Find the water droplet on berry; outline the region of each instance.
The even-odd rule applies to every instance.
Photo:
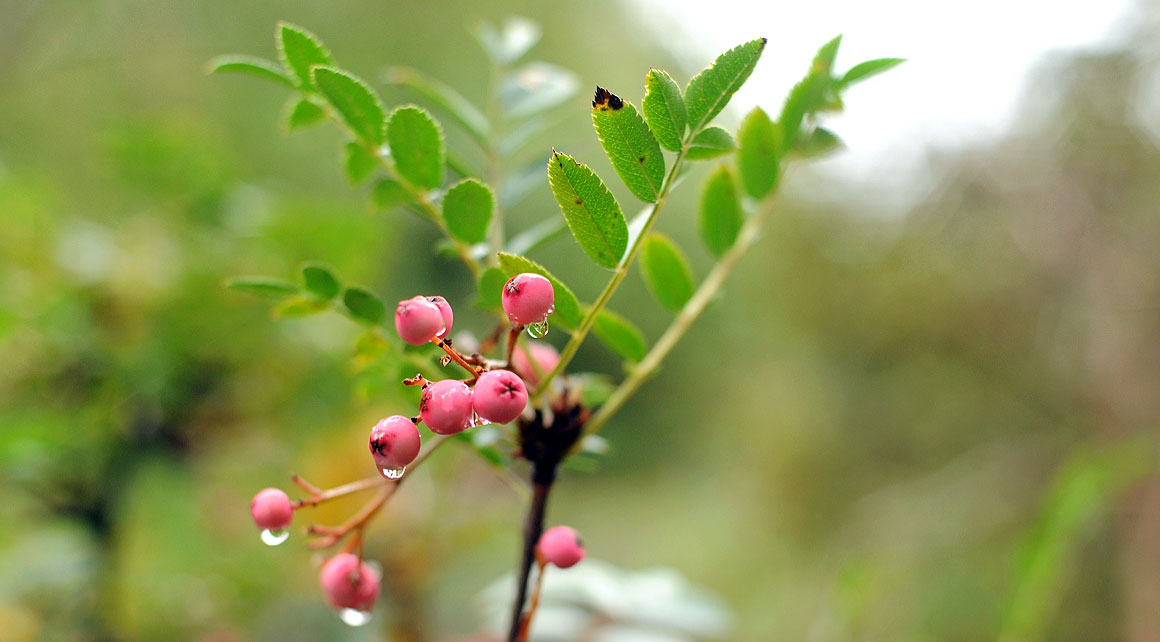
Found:
[[[287,540],[290,534],[288,529],[277,529],[276,530],[268,529],[261,531],[260,537],[262,542],[269,546],[276,546],[281,544]]]
[[[545,337],[549,330],[548,322],[544,321],[537,323],[529,324],[526,329],[529,336],[535,339]]]
[[[555,313],[555,308],[554,304],[550,305],[546,312],[546,316],[549,316]]]
[[[404,474],[406,470],[406,466],[398,468],[382,468],[380,471],[385,478],[391,480],[396,480],[401,478]]]
[[[368,623],[372,617],[371,611],[363,611],[351,608],[341,609],[339,613],[340,619],[346,624],[353,627],[359,627]]]

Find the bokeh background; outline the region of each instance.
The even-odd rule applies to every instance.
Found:
[[[531,55],[573,69],[584,88],[598,82],[638,102],[648,67],[668,68],[682,83],[730,42],[767,34],[772,47],[724,123],[735,125],[748,100],[772,111],[817,46],[840,30],[855,49],[887,28],[923,34],[922,47],[839,57],[839,69],[868,57],[901,55],[913,61],[847,96],[850,115],[830,123],[851,145],[851,155],[793,171],[775,222],[665,368],[606,429],[611,448],[594,473],[567,471],[554,494],[548,521],[579,527],[592,555],[630,574],[658,568],[625,594],[662,612],[685,582],[706,612],[699,640],[1160,640],[1160,486],[1155,457],[1160,400],[1160,4],[1126,3],[1105,31],[1084,42],[1038,40],[1058,14],[1013,11],[1029,44],[1010,65],[993,55],[985,28],[965,38],[955,12],[842,17],[843,3],[730,18],[745,3],[513,2],[377,2],[0,1],[0,454],[0,640],[452,639],[486,629],[502,593],[484,589],[515,566],[523,500],[465,449],[449,449],[418,472],[377,522],[367,552],[383,564],[385,595],[371,627],[347,629],[321,600],[314,558],[298,537],[276,550],[261,545],[246,512],[251,493],[297,472],[323,486],[365,475],[367,426],[414,403],[390,376],[350,366],[356,329],[331,316],[274,322],[265,303],[222,288],[224,278],[241,274],[292,275],[303,260],[322,259],[391,302],[418,292],[443,292],[457,307],[458,326],[482,325],[464,269],[430,251],[437,236],[425,223],[400,211],[378,212],[341,176],[339,134],[326,127],[285,136],[278,123],[286,92],[251,78],[203,75],[207,59],[227,51],[274,57],[273,26],[279,18],[304,25],[326,40],[342,65],[373,81],[389,63],[420,67],[475,98],[487,92],[488,70],[470,32],[476,22],[520,14],[541,22],[546,36]],[[558,112],[559,124],[509,170],[537,162],[555,145],[613,177],[590,128],[585,89]],[[687,249],[698,275],[710,264],[695,234],[696,187],[710,162],[680,188],[660,226]],[[534,255],[590,301],[602,283],[569,237],[561,237]],[[669,319],[633,273],[611,305],[656,338]],[[545,183],[509,213],[515,230],[559,214]],[[615,375],[619,366],[599,344],[582,349],[576,367]],[[655,628],[618,633],[617,640],[682,640],[661,621]],[[985,122],[960,118],[967,99],[1002,116]],[[317,521],[337,523],[356,503],[316,510]],[[376,82],[388,106],[416,98]]]

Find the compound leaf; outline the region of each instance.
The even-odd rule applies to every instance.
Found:
[[[660,303],[671,310],[679,311],[692,296],[694,289],[691,271],[685,258],[676,245],[666,237],[658,233],[651,233],[643,242],[640,265],[643,277],[651,292]]]
[[[485,240],[488,227],[494,213],[495,197],[489,187],[475,179],[466,179],[453,186],[446,194],[443,201],[443,216],[449,230],[454,237],[468,243],[479,243]]]
[[[692,131],[698,131],[720,113],[732,96],[746,81],[756,65],[765,47],[767,39],[761,38],[740,45],[720,55],[713,64],[702,71],[688,83],[685,93],[685,104],[687,109],[689,126]]]
[[[428,189],[438,188],[444,180],[446,156],[443,133],[436,121],[423,109],[413,106],[397,108],[391,115],[387,124],[387,136],[392,154],[399,174],[415,185]]]
[[[670,151],[680,151],[687,125],[687,112],[680,88],[667,72],[651,68],[646,80],[646,94],[642,101],[642,112],[659,144]]]
[[[598,85],[593,103],[592,119],[600,141],[615,170],[630,191],[639,199],[648,203],[654,203],[658,199],[665,174],[665,162],[658,143],[645,121],[630,102],[625,101]]]
[[[618,203],[599,177],[589,168],[565,154],[553,151],[548,163],[548,172],[550,187],[578,244],[597,264],[610,269],[615,268],[626,250],[628,237],[627,224]]]

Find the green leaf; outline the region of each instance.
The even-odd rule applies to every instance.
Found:
[[[478,281],[478,299],[477,304],[480,308],[499,310],[502,306],[502,289],[510,277],[504,270],[498,267],[490,267],[481,274]]]
[[[811,158],[823,156],[839,150],[845,146],[842,140],[834,133],[824,127],[814,127],[806,138],[799,141],[796,151],[802,158]]]
[[[313,67],[313,78],[320,91],[355,135],[367,144],[378,146],[384,141],[384,111],[378,96],[360,79],[342,70],[331,67]]]
[[[700,235],[711,253],[719,257],[733,245],[736,240],[743,221],[743,214],[732,173],[727,166],[722,165],[716,169],[706,182],[700,201],[698,222]]]
[[[548,163],[548,173],[550,187],[578,244],[598,265],[614,270],[627,248],[627,224],[618,203],[599,177],[589,168],[565,154],[553,151]]]
[[[783,156],[796,145],[801,132],[801,126],[805,116],[820,110],[825,104],[825,96],[832,81],[828,75],[820,75],[811,73],[796,84],[792,89],[783,107],[778,123],[780,127],[779,154]]]
[[[828,75],[831,74],[838,51],[842,39],[842,35],[838,35],[819,48],[812,63],[811,73],[815,73]]]
[[[442,131],[437,122],[423,109],[413,106],[404,106],[396,109],[391,115],[387,125],[387,136],[392,154],[399,174],[416,186],[428,189],[439,188],[443,183],[446,156]]]
[[[318,38],[310,32],[300,27],[282,21],[278,26],[277,43],[280,56],[287,71],[297,78],[297,85],[304,88],[315,88],[312,67],[319,65],[332,65],[333,61],[329,52]]]
[[[648,203],[655,203],[659,196],[665,173],[665,162],[658,143],[648,126],[632,104],[597,86],[593,103],[592,119],[600,141],[615,170],[630,191],[639,199]]]
[[[384,209],[410,202],[411,198],[405,187],[393,179],[387,178],[382,178],[376,182],[372,190],[372,198],[374,203],[377,208]]]
[[[661,304],[673,311],[679,311],[693,294],[694,288],[691,271],[684,256],[673,242],[659,233],[651,233],[643,242],[640,265],[644,280],[655,297]]]
[[[728,154],[735,150],[737,146],[732,136],[722,128],[713,126],[704,129],[691,141],[686,157],[690,160],[700,160],[714,158]]]
[[[489,224],[493,216],[495,204],[495,199],[491,189],[484,184],[474,179],[467,179],[456,184],[444,195],[443,206],[443,215],[449,231],[456,238],[468,243],[480,243],[485,240]]]
[[[282,280],[264,277],[240,277],[227,280],[225,286],[231,289],[269,298],[280,299],[299,294],[299,288],[295,284]]]
[[[385,75],[385,81],[390,84],[407,88],[423,97],[428,101],[442,110],[461,126],[481,145],[485,145],[489,142],[490,128],[488,120],[481,111],[464,96],[445,84],[415,69],[400,66],[388,69]]]
[[[271,80],[292,87],[296,86],[294,79],[287,75],[277,63],[261,58],[244,55],[224,55],[213,58],[207,65],[207,73],[241,73]]]
[[[350,287],[343,292],[343,302],[351,317],[360,322],[373,325],[381,323],[385,317],[385,304],[377,296],[365,289],[356,287]]]
[[[291,132],[317,124],[323,121],[326,115],[324,110],[313,101],[308,98],[297,98],[288,103],[284,122],[287,131]]]
[[[608,347],[619,356],[627,361],[638,362],[643,359],[647,352],[648,348],[642,333],[631,322],[607,309],[602,309],[596,316],[592,329],[596,336]]]
[[[738,135],[740,147],[737,157],[737,166],[744,189],[750,196],[756,199],[764,198],[777,184],[780,172],[780,160],[778,154],[780,144],[778,127],[761,108],[757,107],[748,114],[742,123]]]
[[[524,257],[501,252],[498,255],[499,264],[509,278],[521,273],[529,272],[538,274],[548,279],[553,286],[555,295],[555,313],[548,321],[554,321],[558,320],[565,328],[570,330],[578,326],[581,320],[581,314],[579,302],[570,289],[540,265]]]
[[[713,64],[702,71],[688,83],[685,93],[685,100],[690,130],[697,132],[721,112],[732,96],[744,83],[752,72],[764,49],[767,41],[764,37],[740,45],[720,55]]]
[[[306,290],[320,299],[329,300],[337,296],[341,290],[340,282],[333,272],[328,266],[318,263],[310,263],[303,266],[301,270]]]
[[[880,58],[862,62],[849,69],[839,81],[839,85],[844,88],[856,83],[863,81],[873,76],[880,74],[905,62],[904,58]]]
[[[486,22],[479,23],[475,30],[475,35],[484,50],[493,61],[501,65],[509,64],[517,60],[539,41],[542,33],[539,24],[529,19],[513,15],[506,20],[501,31],[491,24]]]
[[[347,143],[344,167],[346,175],[352,184],[358,184],[370,177],[378,166],[378,160],[361,144],[352,141]]]
[[[544,62],[533,62],[525,65],[513,72],[506,74],[500,79],[497,95],[503,114],[508,118],[518,120],[557,106],[575,94],[579,87],[578,79],[572,72],[562,67]]]
[[[668,73],[661,70],[651,69],[646,79],[646,94],[642,101],[642,112],[658,142],[666,149],[676,152],[680,150],[683,142],[687,124],[687,112],[680,88]]]
[[[275,318],[281,319],[292,318],[297,318],[317,314],[326,311],[331,307],[328,301],[321,301],[316,298],[301,296],[297,296],[286,300],[278,304],[273,311]]]

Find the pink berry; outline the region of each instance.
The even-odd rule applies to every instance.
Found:
[[[423,391],[420,402],[420,418],[434,433],[446,435],[459,433],[469,427],[472,413],[472,391],[467,385],[460,381],[448,379],[429,384]]]
[[[527,404],[528,396],[524,383],[515,373],[505,370],[492,370],[482,374],[476,382],[473,394],[473,406],[476,413],[485,420],[499,424],[505,424],[513,420],[521,414]]]
[[[533,273],[523,273],[513,277],[505,284],[502,294],[502,303],[509,320],[516,324],[527,325],[543,322],[553,311],[554,291],[550,281],[544,277]]]
[[[377,469],[381,471],[393,471],[403,468],[413,461],[420,451],[420,433],[411,419],[397,414],[381,420],[370,430],[369,445]]]
[[[538,542],[536,550],[537,558],[543,563],[551,563],[560,568],[568,568],[580,562],[585,556],[585,550],[579,536],[575,530],[566,526],[556,526],[545,531]]]
[[[542,342],[532,342],[526,346],[520,345],[514,353],[512,359],[514,370],[527,382],[533,385],[538,385],[541,375],[537,373],[536,368],[544,375],[550,373],[558,364],[560,356],[557,350],[550,344]],[[535,365],[533,369],[533,360]]]
[[[362,611],[368,611],[372,609],[380,590],[380,578],[371,567],[351,553],[340,553],[329,560],[323,565],[320,575],[320,582],[330,604],[336,608],[342,609],[347,608]]]
[[[443,329],[436,334],[437,337],[444,338],[448,336],[453,326],[454,316],[453,311],[449,303],[441,296],[428,296],[427,300],[437,306],[441,313],[443,321]]]
[[[413,345],[421,345],[430,341],[444,328],[444,316],[439,307],[421,295],[399,302],[395,315],[395,326],[400,337],[407,343]]]
[[[251,514],[257,526],[262,529],[271,530],[281,530],[289,526],[292,520],[293,512],[293,506],[287,494],[282,490],[275,488],[267,488],[258,492],[253,498],[251,504]]]

